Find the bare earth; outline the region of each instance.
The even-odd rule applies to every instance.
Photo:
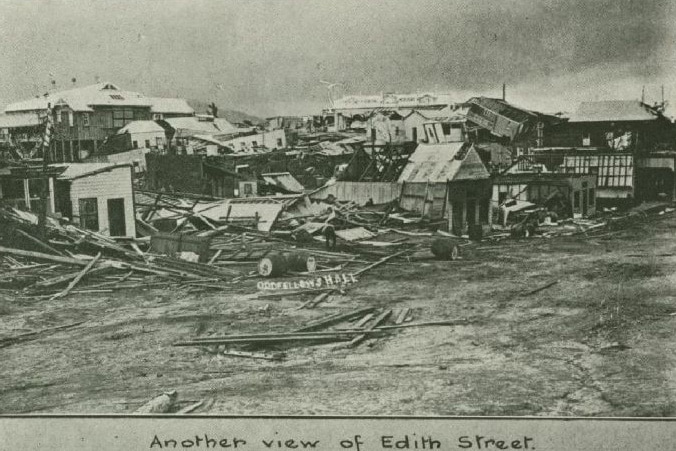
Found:
[[[509,241],[494,245],[482,244],[465,247],[464,260],[452,262],[390,262],[369,272],[343,296],[333,296],[312,310],[298,310],[301,300],[292,296],[281,300],[255,299],[256,279],[240,284],[234,292],[199,294],[155,288],[105,295],[72,295],[56,301],[13,299],[9,293],[0,294],[0,335],[5,336],[86,320],[81,326],[0,348],[0,413],[130,413],[160,392],[176,389],[183,404],[213,398],[193,413],[220,414],[533,415],[676,416],[676,314],[676,215],[667,215],[596,237],[580,236]],[[291,347],[284,362],[270,362],[209,354],[198,348],[173,347],[171,343],[197,335],[279,331],[290,331],[323,316],[370,306],[413,309],[415,322],[468,318],[470,325],[450,327],[407,328],[348,350],[333,344]],[[529,296],[524,294],[557,279],[559,283]]]

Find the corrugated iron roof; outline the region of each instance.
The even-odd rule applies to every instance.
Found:
[[[190,106],[185,99],[177,98],[146,97],[151,104],[151,112],[155,113],[172,114],[192,114],[196,111]]]
[[[270,231],[278,216],[290,201],[295,202],[299,196],[279,196],[279,198],[272,197],[264,198],[251,198],[229,199],[221,201],[200,204],[194,208],[194,211],[199,213],[208,219],[218,222],[225,220],[226,217],[233,219],[240,218],[250,218],[257,215],[259,219],[257,227],[259,231],[266,232]]]
[[[41,125],[42,121],[37,113],[30,112],[32,113],[0,114],[0,128],[10,128],[29,127]]]
[[[65,171],[57,178],[65,180],[71,180],[111,170],[122,167],[130,167],[130,163],[72,163],[74,164],[67,165]]]
[[[269,173],[261,174],[266,183],[280,187],[289,192],[302,193],[305,189],[303,185],[288,172],[281,172],[277,173]]]
[[[45,110],[49,104],[56,105],[67,105],[75,111],[92,112],[91,106],[122,106],[151,107],[152,112],[160,113],[193,114],[193,110],[184,99],[174,98],[147,97],[137,92],[122,90],[112,83],[104,82],[62,91],[54,92],[38,97],[10,104],[5,108],[5,112],[11,112]]]
[[[636,100],[607,100],[605,101],[582,102],[577,109],[571,116],[569,122],[603,122],[626,121],[640,121],[653,120],[658,118],[658,114],[648,106]]]
[[[154,121],[148,120],[142,121],[134,121],[129,123],[119,130],[116,134],[133,133],[164,133],[164,129]]]
[[[194,117],[179,117],[175,118],[168,118],[163,120],[175,130],[181,132],[180,136],[201,135],[212,135],[222,132],[215,126],[214,122],[208,121],[201,121]]]
[[[5,108],[5,112],[45,110],[48,105],[66,104],[75,111],[92,111],[90,107],[94,105],[117,106],[137,106],[150,107],[151,103],[143,95],[136,92],[120,90],[118,87],[110,83],[100,83],[96,84],[68,90],[50,93],[44,96],[28,100],[12,103]]]
[[[487,178],[489,174],[476,152],[471,143],[459,142],[436,144],[420,144],[410,157],[399,178],[398,182],[415,182],[422,183],[426,182],[441,183],[451,180],[461,180]],[[467,164],[464,163],[469,160]]]

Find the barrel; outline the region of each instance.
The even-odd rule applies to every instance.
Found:
[[[316,261],[314,257],[305,253],[297,252],[287,252],[283,253],[272,253],[268,254],[261,259],[258,264],[258,269],[259,275],[266,277],[273,277],[282,275],[289,271],[306,272],[314,272],[317,267]]]
[[[438,238],[433,241],[431,247],[431,251],[434,256],[438,259],[443,260],[453,260],[457,259],[459,254],[458,247],[454,243],[454,241],[448,239]]]
[[[282,254],[276,253],[271,253],[261,258],[258,264],[258,272],[260,276],[267,277],[273,277],[282,275],[286,273],[287,269],[287,265],[286,260]]]
[[[305,272],[314,272],[316,269],[316,261],[314,257],[306,253],[302,252],[288,252],[283,254],[286,258],[287,266],[288,270],[292,271]]]

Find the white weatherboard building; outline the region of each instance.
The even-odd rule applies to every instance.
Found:
[[[83,228],[111,236],[128,236],[132,237],[136,235],[133,191],[132,184],[132,167],[128,164],[92,163],[70,164],[56,179],[56,209]]]

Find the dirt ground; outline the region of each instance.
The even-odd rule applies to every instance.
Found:
[[[72,295],[56,301],[18,299],[7,292],[0,295],[0,336],[4,336],[86,320],[82,325],[0,349],[0,413],[129,413],[162,391],[176,390],[183,404],[209,399],[195,414],[488,415],[674,416],[676,407],[676,215],[671,214],[640,222],[620,232],[606,232],[596,237],[537,238],[465,247],[463,261],[390,262],[367,273],[344,295],[332,296],[314,309],[299,309],[301,298],[257,299],[255,278],[240,285],[232,292],[193,292],[151,288],[108,294]],[[414,322],[468,319],[468,325],[402,329],[349,350],[332,344],[290,347],[283,363],[212,355],[198,348],[173,347],[171,343],[197,335],[296,330],[314,318],[370,306],[413,309]],[[525,294],[554,280],[559,282],[534,294]]]

